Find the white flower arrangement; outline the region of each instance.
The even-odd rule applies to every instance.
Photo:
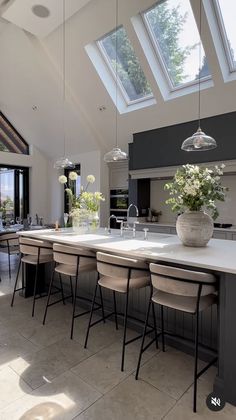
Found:
[[[81,189],[79,195],[77,196],[73,193],[72,189],[68,187],[68,181],[67,176],[61,175],[58,179],[61,184],[64,184],[65,188],[65,191],[68,196],[70,200],[71,205],[71,209],[70,216],[74,217],[75,216],[81,215],[81,212],[85,213],[87,211],[92,212],[96,212],[99,210],[99,206],[101,201],[105,201],[105,199],[101,192],[96,192],[92,193],[87,191],[89,185],[94,183],[95,179],[94,175],[89,175],[86,177],[87,183],[86,187],[84,189],[81,185]],[[71,171],[68,177],[70,181],[76,181],[78,177],[77,172]]]
[[[165,203],[172,205],[172,211],[177,212],[183,212],[187,210],[192,211],[200,211],[205,208],[209,210],[212,215],[213,219],[216,219],[219,214],[216,205],[216,201],[224,201],[225,199],[226,192],[228,188],[221,186],[221,178],[225,165],[216,166],[212,169],[205,168],[194,165],[187,164],[182,166],[176,173],[173,182],[165,184],[165,189],[169,191],[171,197]]]

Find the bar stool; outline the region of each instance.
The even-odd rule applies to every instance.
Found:
[[[4,233],[0,235],[0,252],[5,253],[8,255],[8,261],[9,277],[11,280],[11,258],[10,260],[11,255],[15,254],[19,254],[19,238],[17,234],[15,233]]]
[[[127,318],[133,318],[128,315],[129,291],[135,289],[140,289],[150,285],[150,275],[148,266],[145,262],[141,262],[136,259],[122,257],[114,255],[98,252],[97,255],[97,262],[98,280],[95,289],[86,336],[84,347],[86,348],[87,346],[88,339],[90,328],[107,318],[113,315],[115,316],[116,329],[118,329],[117,311],[116,302],[116,293],[120,293],[126,295],[125,306],[125,313],[120,315],[124,316],[124,329],[122,351],[121,372],[124,368],[125,346],[142,337],[142,334],[130,340],[126,341]],[[102,294],[101,288],[110,289],[113,293],[113,297],[114,311],[105,316],[105,318],[98,320],[92,323],[92,318],[94,309],[94,305],[98,286]],[[155,331],[156,337],[156,344],[157,342],[157,338],[156,325],[155,328],[148,326],[152,329],[148,332]]]
[[[53,244],[53,259],[55,263],[50,283],[47,302],[44,315],[43,324],[45,324],[48,308],[48,307],[63,301],[64,305],[66,299],[72,298],[73,306],[70,338],[73,339],[74,323],[75,318],[82,316],[90,312],[90,310],[87,310],[79,314],[75,314],[76,300],[78,299],[91,302],[91,300],[77,295],[79,275],[97,270],[96,263],[96,255],[94,252],[87,250],[59,244]],[[62,291],[62,299],[50,303],[50,298],[52,293],[52,289],[55,276],[55,273],[58,273],[62,289],[62,275],[68,276],[70,280],[71,295],[64,297],[63,288]],[[102,308],[102,314],[104,312],[102,296],[101,297],[101,305],[96,303],[96,309]],[[75,278],[74,291],[72,285],[72,278]]]
[[[27,264],[33,265],[37,268],[35,270],[34,287],[33,298],[32,317],[34,316],[35,306],[35,302],[37,298],[44,297],[41,295],[36,297],[37,292],[38,280],[38,275],[39,265],[47,263],[52,262],[53,258],[52,244],[45,241],[32,239],[24,237],[20,237],[19,241],[20,253],[20,260],[18,268],[13,294],[11,304],[12,307],[13,305],[16,291],[25,290],[24,277],[24,265]],[[23,263],[22,270],[22,287],[17,289],[18,277],[19,277],[20,269]]]
[[[164,320],[163,307],[170,308],[194,315],[195,319],[195,331],[194,368],[194,381],[193,404],[193,411],[196,412],[197,384],[197,379],[211,366],[219,359],[215,356],[202,370],[198,372],[198,345],[199,323],[199,313],[216,303],[217,303],[217,279],[213,274],[189,270],[157,264],[150,264],[151,280],[151,287],[152,291],[147,312],[138,362],[135,379],[139,379],[138,378],[142,355],[146,348],[144,345],[146,332],[150,311],[151,304],[159,304],[161,307],[161,324],[162,346],[162,350],[165,351],[165,341]]]

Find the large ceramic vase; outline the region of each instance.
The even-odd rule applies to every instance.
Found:
[[[207,245],[212,236],[214,227],[212,218],[209,215],[202,211],[187,211],[179,216],[178,216],[176,224],[177,235],[185,246],[194,247],[203,247]]]

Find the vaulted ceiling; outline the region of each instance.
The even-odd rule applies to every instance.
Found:
[[[116,108],[85,50],[85,46],[91,43],[115,28],[116,21],[115,10],[115,0],[66,0],[67,19],[66,26],[66,108],[63,107],[63,86],[62,67],[63,63],[62,36],[62,0],[11,0],[0,2],[0,14],[0,54],[1,58],[0,75],[0,109],[29,143],[35,145],[47,155],[52,158],[59,156],[63,153],[63,112],[65,112],[66,138],[67,154],[76,154],[93,150],[108,150],[115,143],[115,120]],[[119,143],[126,151],[128,142],[132,141],[132,133],[195,119],[197,119],[197,92],[166,101],[163,97],[137,36],[131,19],[153,4],[154,0],[119,0],[119,24],[123,24],[132,43],[156,99],[156,105],[118,115],[118,131]],[[216,50],[204,10],[203,21],[202,39],[215,86],[202,90],[202,117],[235,111],[236,81],[224,82]],[[37,17],[32,11],[32,6],[39,5],[48,7],[49,15],[44,17]],[[195,0],[191,0],[193,11],[197,22],[199,18]],[[43,8],[39,13],[46,13]]]

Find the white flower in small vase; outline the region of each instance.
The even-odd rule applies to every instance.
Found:
[[[78,174],[75,172],[73,171],[69,173],[69,179],[72,181],[76,181],[78,177]]]
[[[88,175],[86,179],[87,179],[87,182],[93,184],[95,182],[95,178],[94,175]]]
[[[65,175],[61,175],[60,177],[59,175],[58,181],[62,184],[66,184],[67,182],[67,177]]]

